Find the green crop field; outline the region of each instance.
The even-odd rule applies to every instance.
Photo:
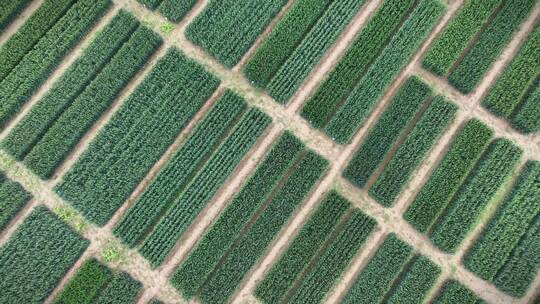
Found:
[[[501,303],[538,304],[540,293],[540,1],[534,0],[0,0],[0,304],[118,304],[325,303],[460,304]]]

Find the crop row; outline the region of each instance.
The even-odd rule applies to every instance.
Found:
[[[375,228],[376,224],[375,220],[367,216],[358,209],[354,209],[344,224],[342,228],[328,246],[307,274],[291,298],[291,303],[320,303],[325,297],[332,287],[334,286],[350,263],[353,258]]]
[[[472,0],[466,2],[444,30],[435,40],[432,47],[428,51],[422,62],[424,67],[434,73],[440,76],[447,76],[454,64],[459,58],[491,15],[497,6],[499,6],[502,0]]]
[[[139,293],[142,288],[142,284],[132,278],[129,274],[125,272],[121,272],[113,277],[112,281],[102,290],[96,300],[96,303],[108,303],[112,304],[119,303],[135,303]]]
[[[222,303],[231,297],[249,271],[261,257],[265,251],[307,195],[313,188],[328,166],[329,162],[310,150],[298,163],[294,170],[283,182],[281,188],[274,192],[268,204],[258,217],[253,218],[253,224],[248,229],[224,258],[220,266],[215,269],[213,274],[201,289],[200,298],[202,303]]]
[[[221,214],[219,218],[208,232],[199,242],[196,248],[177,270],[171,280],[172,284],[187,298],[192,298],[224,254],[240,234],[243,228],[261,206],[265,203],[280,180],[286,175],[290,168],[304,150],[304,145],[289,132],[285,132],[274,145],[266,157],[258,166],[255,172]]]
[[[49,178],[60,164],[104,111],[109,107],[125,86],[144,64],[150,56],[161,43],[161,38],[149,29],[145,27],[139,27],[122,47],[118,51],[111,60],[87,87],[71,102],[42,136],[24,158],[25,165],[36,174],[43,178]]]
[[[243,1],[229,0],[210,0],[203,12],[199,14],[186,30],[186,37],[193,42],[201,47],[225,65],[230,68],[237,64],[274,17],[288,1],[284,0],[247,0]]]
[[[495,285],[502,290],[516,297],[523,296],[537,275],[540,263],[540,217],[536,216],[533,223],[529,227],[526,232],[512,252],[505,264],[500,270],[494,280]]]
[[[302,109],[301,115],[305,118],[316,128],[324,128],[331,117],[338,109],[359,80],[364,74],[371,63],[388,43],[393,35],[407,17],[409,12],[414,7],[414,1],[410,0],[385,0],[375,14],[357,36],[350,47],[315,92],[304,105]]]
[[[259,138],[272,120],[260,110],[253,108],[247,111],[231,133],[209,160],[203,168],[199,170],[190,185],[181,195],[176,198],[165,214],[156,225],[156,227],[144,242],[140,250],[141,254],[149,260],[154,267],[161,264],[172,249],[180,237],[187,229],[192,222],[201,211],[210,201],[222,185]]]
[[[448,150],[428,180],[405,213],[403,217],[418,230],[425,233],[430,229],[442,212],[447,207],[451,200],[486,148],[493,134],[491,129],[476,119],[471,119],[462,127],[452,142]]]
[[[454,252],[468,232],[472,229],[479,216],[491,200],[495,197],[497,192],[512,173],[516,166],[522,154],[521,149],[515,146],[507,139],[497,139],[492,143],[453,199],[450,205],[444,213],[439,219],[432,232],[431,237],[433,243],[444,251],[449,252]]]
[[[43,83],[58,64],[62,58],[87,32],[97,21],[108,8],[110,4],[110,0],[79,0],[61,17],[49,31],[33,46],[32,50],[25,55],[14,69],[0,83],[0,126],[4,126],[20,109],[37,88]]]
[[[201,168],[219,144],[223,141],[227,134],[246,107],[245,101],[228,89],[216,103],[202,121],[198,124],[193,132],[177,152],[173,155],[164,168],[160,170],[156,178],[147,188],[115,228],[114,233],[125,243],[132,247],[138,244],[156,223],[160,215],[167,210],[196,174],[197,169]]]
[[[535,84],[533,86],[532,91],[526,99],[525,99],[511,119],[511,122],[514,127],[518,129],[522,132],[527,133],[536,132],[540,130],[540,79],[537,79]]]
[[[81,237],[44,206],[37,206],[17,229],[8,241],[0,247],[0,290],[0,303],[42,303],[68,271],[88,246],[89,242]]]
[[[68,282],[60,293],[54,298],[54,304],[68,304],[72,303],[87,304],[93,303],[102,289],[108,284],[109,284],[113,277],[112,271],[104,265],[93,258],[86,261],[76,273]]]
[[[528,88],[533,85],[540,72],[540,60],[538,57],[537,50],[540,43],[540,25],[537,25],[534,31],[532,31],[517,55],[513,58],[511,63],[506,68],[502,75],[490,90],[487,96],[483,101],[482,105],[496,115],[501,117],[508,118],[512,115],[520,103],[526,98]]]
[[[360,187],[364,187],[372,175],[396,142],[401,134],[405,132],[407,126],[411,124],[416,114],[420,109],[422,105],[431,94],[431,89],[417,77],[413,76],[406,81],[396,94],[391,103],[378,120],[374,127],[370,130],[362,144],[344,171],[342,175],[356,186]]]
[[[137,0],[142,4],[152,10],[157,8],[161,14],[169,20],[176,23],[183,19],[187,14],[194,6],[198,0]]]
[[[414,52],[421,44],[445,10],[443,5],[436,0],[422,0],[399,29],[388,44],[355,87],[342,106],[325,127],[325,131],[340,144],[348,143],[354,134],[371,111],[378,100],[384,93],[391,82],[410,59]]]
[[[433,304],[448,304],[452,303],[469,304],[478,304],[483,303],[480,298],[467,288],[457,281],[453,280],[447,280],[444,284],[436,298]]]
[[[0,11],[3,13],[0,17],[0,31],[4,31],[4,30],[11,21],[32,1],[29,0],[15,0],[11,1],[5,1],[0,4]]]
[[[265,88],[279,69],[291,55],[302,40],[322,14],[328,5],[329,0],[299,0],[290,8],[257,49],[255,53],[249,60],[244,68],[244,73],[249,80],[258,87]]]
[[[529,162],[522,172],[509,196],[508,196],[496,215],[490,222],[479,239],[465,257],[464,262],[465,266],[481,277],[487,280],[493,280],[498,271],[503,265],[520,239],[526,232],[528,228],[540,212],[540,163],[536,162]]]
[[[94,41],[85,49],[83,53],[53,85],[44,97],[40,99],[11,131],[2,143],[2,148],[18,160],[22,160],[54,123],[57,119],[73,101],[96,76],[131,35],[139,23],[131,14],[121,10],[112,20],[96,37]]]
[[[492,21],[479,36],[465,55],[460,63],[455,68],[448,77],[449,82],[459,90],[464,93],[468,93],[472,91],[480,81],[491,65],[497,58],[503,49],[510,41],[514,32],[518,30],[521,24],[535,5],[536,0],[508,0],[503,3],[500,10]]]
[[[363,0],[343,0],[339,1],[332,1],[324,12],[294,51],[279,69],[274,76],[268,85],[268,92],[277,101],[284,104],[288,102],[289,100],[308,76],[314,67],[329,49],[339,36],[343,30],[356,14],[365,1]]]
[[[278,303],[282,302],[287,292],[308,266],[310,260],[312,260],[336,227],[340,219],[350,206],[349,202],[341,197],[337,192],[331,191],[326,197],[321,204],[303,227],[282,256],[277,263],[273,265],[270,271],[258,285],[255,291],[256,296],[264,303]]]
[[[410,178],[413,172],[418,166],[444,130],[451,122],[454,119],[457,109],[456,105],[446,100],[441,96],[436,96],[427,110],[423,113],[418,122],[407,136],[404,141],[397,149],[397,151],[369,191],[370,195],[374,197],[378,202],[385,206],[391,206],[396,198]]]
[[[21,185],[15,182],[0,174],[0,209],[2,212],[0,215],[0,233],[7,225],[24,206],[31,198],[31,194],[26,191]]]
[[[75,0],[46,0],[10,38],[4,43],[0,49],[0,81],[4,79],[21,60],[64,14],[73,4]],[[11,2],[6,0],[6,3]],[[14,0],[12,3],[17,3]]]
[[[81,212],[90,220],[99,225],[104,225],[116,210],[121,205],[152,166],[172,143],[178,134],[188,123],[216,88],[219,82],[215,77],[204,70],[201,66],[190,60],[173,48],[159,61],[150,74],[134,91],[93,141],[74,166],[65,175],[62,182],[56,186],[57,193]]]

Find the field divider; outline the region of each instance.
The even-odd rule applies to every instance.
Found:
[[[322,81],[336,65],[349,48],[366,24],[370,21],[372,16],[376,13],[378,7],[382,4],[383,0],[369,0],[364,3],[350,23],[343,29],[336,40],[317,64],[313,68],[294,95],[291,98],[287,106],[287,111],[292,114],[296,113],[320,85]]]
[[[269,129],[261,136],[259,140],[240,162],[236,169],[231,174],[224,184],[226,187],[222,186],[186,231],[185,235],[180,238],[164,263],[158,269],[164,277],[170,277],[173,272],[180,263],[186,258],[189,253],[195,246],[197,242],[212,224],[238,191],[255,170],[260,162],[267,153],[275,140],[281,132],[281,129],[275,125],[271,125]]]
[[[31,16],[43,3],[46,0],[34,0],[26,6],[14,20],[12,20],[10,24],[4,29],[0,35],[0,45],[4,44],[12,35],[18,31]]]
[[[161,46],[152,54],[144,66],[140,69],[126,86],[122,89],[120,93],[111,104],[80,140],[61,164],[57,168],[51,179],[50,184],[51,188],[60,182],[63,177],[75,163],[84,152],[103,127],[107,124],[114,115],[131,94],[145,78],[155,65],[159,59],[165,55],[167,49],[163,46]]]
[[[19,123],[35,104],[43,98],[60,78],[63,74],[82,54],[84,50],[88,47],[95,37],[112,19],[116,15],[121,7],[111,6],[99,20],[96,24],[81,40],[78,44],[77,44],[63,57],[58,65],[54,69],[50,75],[43,83],[22,106],[20,111],[11,119],[7,122],[5,127],[0,133],[0,140],[3,140],[15,126]]]
[[[252,45],[244,55],[240,61],[231,69],[241,73],[241,71],[247,62],[251,58],[258,48],[265,40],[276,25],[289,10],[296,0],[289,0],[282,8],[279,13],[275,16],[262,33],[260,34]]]
[[[41,180],[26,168],[22,163],[18,162],[5,152],[0,149],[0,171],[3,171],[8,178],[19,183],[29,192],[33,195],[36,202],[42,203],[62,218],[63,212],[67,211],[73,215],[70,220],[63,218],[68,224],[78,231],[81,235],[89,240],[91,245],[97,242],[97,251],[99,251],[109,244],[115,244],[124,255],[125,259],[119,262],[108,262],[99,254],[94,257],[112,268],[127,272],[135,279],[141,282],[145,287],[152,288],[158,291],[159,297],[169,303],[187,303],[159,272],[152,270],[148,262],[136,251],[121,245],[120,240],[113,236],[111,230],[105,227],[101,228],[85,220],[83,216],[70,205],[62,200],[53,190],[49,183]],[[78,228],[75,224],[76,219],[81,226]],[[11,228],[15,230],[18,225]]]

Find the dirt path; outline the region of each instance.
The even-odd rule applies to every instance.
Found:
[[[28,19],[42,4],[45,0],[34,0],[24,9],[22,11],[0,34],[0,45],[4,44],[13,34],[19,30]]]
[[[383,1],[379,0],[371,0],[364,4],[359,10],[357,14],[344,29],[334,44],[329,49],[313,69],[294,95],[291,97],[291,101],[287,107],[287,111],[292,114],[298,112],[300,108],[304,103],[319,86],[328,73],[332,70],[355,40],[357,35],[375,12]]]
[[[12,118],[0,132],[0,140],[4,139],[13,128],[30,110],[49,90],[62,75],[71,65],[75,60],[79,58],[86,47],[90,44],[97,33],[102,30],[105,25],[115,16],[119,9],[120,8],[112,6],[89,32],[86,36],[84,36],[74,48],[65,55],[57,66],[50,75],[34,93],[23,105],[21,109],[14,118]]]

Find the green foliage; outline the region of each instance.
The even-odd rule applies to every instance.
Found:
[[[160,25],[160,29],[165,35],[169,35],[174,29],[174,24],[167,22]]]
[[[242,1],[232,0],[210,0],[203,12],[199,14],[186,30],[186,37],[190,40],[204,49],[210,54],[225,65],[230,68],[236,65],[275,16],[287,2],[286,0],[246,0]]]
[[[63,112],[43,135],[30,152],[25,156],[24,163],[29,169],[42,178],[50,178],[56,169],[67,156],[93,124],[112,103],[125,86],[146,62],[149,57],[161,43],[161,38],[149,29],[144,27],[139,27],[130,38],[118,51],[111,60],[88,86],[82,92]]]
[[[115,276],[109,284],[100,293],[98,297],[94,303],[103,304],[135,303],[138,295],[142,287],[141,283],[135,280],[127,273],[121,272]]]
[[[44,301],[57,284],[68,271],[88,246],[89,242],[81,237],[44,206],[40,205],[34,209],[31,213],[17,229],[8,241],[0,247],[0,291],[0,303],[40,303]]]
[[[109,62],[111,58],[131,35],[139,23],[132,15],[122,10],[112,20],[97,36],[93,42],[84,50],[82,55],[76,60],[53,86],[44,97],[39,100],[13,129],[3,141],[1,147],[18,160],[22,160],[47,131],[80,94]]]
[[[0,16],[0,31],[4,31],[4,30],[8,25],[31,1],[29,0],[14,0],[10,1],[3,1],[0,5],[0,12],[3,12]]]
[[[320,258],[307,275],[305,279],[300,285],[293,296],[290,302],[299,304],[304,303],[320,303],[328,292],[337,281],[360,248],[374,229],[376,225],[375,220],[362,213],[359,209],[355,209],[349,218],[344,224],[342,229],[324,252]]]
[[[503,267],[499,271],[494,280],[495,285],[502,290],[515,297],[520,297],[524,295],[531,284],[534,280],[540,268],[540,217],[536,216],[535,220],[529,227],[525,234],[514,249]]]
[[[274,239],[279,232],[310,191],[327,168],[328,162],[310,150],[299,162],[296,168],[284,182],[281,188],[276,191],[267,206],[254,221],[251,227],[230,251],[218,268],[214,269],[214,274],[201,289],[200,297],[201,303],[223,303],[230,298],[245,276],[254,265]]]
[[[516,112],[511,119],[512,125],[523,133],[527,133],[536,132],[540,130],[540,80],[537,80],[530,94],[523,102],[519,107]]]
[[[263,162],[259,164],[254,174],[229,204],[212,227],[197,244],[197,246],[177,270],[171,279],[172,284],[187,298],[192,298],[224,254],[239,236],[246,223],[267,200],[278,183],[285,175],[304,149],[304,145],[289,132],[285,132],[275,144]]]
[[[459,58],[469,44],[487,21],[496,7],[499,6],[502,0],[471,0],[466,2],[444,30],[436,39],[423,60],[423,67],[440,76],[446,76],[454,64]]]
[[[30,193],[25,190],[20,184],[10,180],[6,177],[0,173],[0,231],[2,231],[8,224],[32,197]]]
[[[528,162],[517,181],[512,191],[503,204],[496,215],[490,222],[478,240],[473,246],[464,259],[465,266],[482,278],[491,281],[508,258],[520,239],[526,232],[529,226],[540,213],[540,162]]]
[[[99,225],[104,225],[112,215],[130,194],[152,166],[173,142],[178,134],[188,123],[216,88],[219,82],[216,78],[204,70],[201,66],[190,60],[173,48],[156,65],[147,77],[127,99],[78,160],[65,175],[62,182],[57,185],[55,189],[58,194],[71,204],[90,220]]]
[[[404,269],[405,265],[412,255],[412,247],[406,243],[398,239],[396,235],[391,234],[378,249],[375,255],[364,268],[345,297],[344,303],[377,303],[382,301],[386,293],[391,289],[393,281],[397,279],[399,275]]]
[[[480,35],[466,54],[463,59],[455,69],[448,77],[450,83],[463,93],[468,93],[472,91],[480,81],[488,69],[497,58],[504,48],[510,41],[513,35],[519,28],[521,24],[535,5],[536,0],[508,0],[503,3],[501,8],[494,19]]]
[[[338,143],[343,144],[349,142],[358,129],[392,81],[406,64],[434,26],[446,8],[436,0],[422,0],[410,15],[375,61],[369,68],[347,98],[343,105],[332,118],[325,129],[329,136],[335,139]]]
[[[244,69],[244,73],[251,82],[258,87],[264,87],[268,84],[279,69],[291,55],[324,11],[328,5],[329,0],[298,0],[286,13],[283,17],[276,25],[258,48],[254,55],[248,61]]]
[[[275,74],[268,86],[268,93],[280,103],[285,104],[293,95],[304,81],[315,66],[322,58],[339,36],[342,31],[356,14],[365,1],[363,0],[343,0],[339,1],[331,1],[324,13],[317,21],[313,27],[290,56]]]
[[[522,154],[522,150],[512,144],[512,142],[506,139],[498,139],[492,143],[453,199],[450,205],[439,219],[432,232],[431,238],[434,244],[446,252],[454,252],[457,248],[465,236],[473,227],[481,213],[489,202],[494,198],[498,190],[513,172]]]
[[[410,178],[413,172],[418,166],[444,130],[451,122],[454,119],[457,109],[456,105],[445,100],[444,97],[437,96],[412,130],[407,136],[403,143],[398,147],[397,151],[369,191],[369,194],[375,198],[378,202],[387,207],[392,205],[394,201]]]
[[[441,268],[425,257],[416,255],[413,259],[409,269],[405,269],[400,278],[394,284],[398,284],[389,296],[388,303],[403,304],[409,303],[414,304],[419,302],[424,299],[427,294],[434,284],[441,272]]]
[[[369,178],[375,171],[379,165],[384,159],[398,138],[411,123],[414,117],[431,93],[431,89],[417,77],[413,76],[407,80],[396,94],[391,103],[378,120],[374,127],[370,130],[362,144],[344,171],[343,176],[356,186],[361,187],[365,186]]]
[[[56,297],[53,304],[92,304],[102,289],[112,280],[113,276],[112,272],[105,266],[101,264],[96,260],[92,258],[92,259],[86,261],[77,272],[73,278],[71,278],[64,288]]]
[[[288,290],[307,267],[309,263],[317,253],[325,241],[336,227],[341,217],[350,206],[350,203],[336,192],[332,191],[326,197],[318,208],[303,227],[277,263],[273,265],[271,269],[264,279],[258,285],[255,291],[256,296],[264,303],[280,303]]]
[[[425,233],[429,230],[446,207],[476,163],[487,146],[493,134],[491,129],[476,119],[471,119],[464,125],[454,139],[449,149],[404,215],[404,218],[418,230]]]
[[[513,58],[511,63],[507,66],[502,75],[490,90],[487,97],[483,101],[482,105],[496,115],[502,117],[509,118],[521,102],[525,99],[529,87],[533,86],[535,81],[540,72],[540,61],[538,58],[538,49],[540,45],[540,25],[537,25],[535,29],[529,35],[527,39],[517,55]]]
[[[115,228],[114,233],[125,243],[132,247],[138,244],[158,221],[160,216],[169,208],[201,167],[227,135],[228,131],[233,128],[235,121],[246,107],[245,101],[228,89],[223,96],[219,99],[202,121],[198,124],[193,132],[186,140],[182,147],[177,151],[160,171],[155,179],[146,189]]]
[[[0,81],[2,81],[34,46],[66,12],[72,5],[75,0],[46,0],[32,15],[0,48]],[[2,15],[0,18],[0,29],[2,29],[2,19],[5,15],[4,14],[6,7],[0,7],[0,11]],[[22,2],[30,2],[17,0],[18,1],[6,1],[2,3],[20,4]],[[2,6],[6,4],[0,4]]]
[[[23,105],[40,85],[44,82],[63,57],[86,33],[97,21],[110,5],[110,0],[80,0],[73,5],[38,42],[34,45],[31,51],[26,54],[18,64],[17,67],[0,82],[0,126],[4,126],[20,109]]]
[[[190,183],[189,187],[177,198],[157,224],[154,230],[144,242],[140,250],[141,254],[149,260],[154,267],[161,264],[181,236],[200,212],[210,201],[222,185],[259,138],[272,120],[265,113],[253,108],[246,112],[227,138],[211,157],[203,168],[198,171],[196,176]]]
[[[445,282],[443,286],[439,295],[435,298],[434,304],[453,304],[457,303],[464,304],[476,304],[481,302],[480,298],[456,280],[450,280]]]
[[[151,10],[153,10],[158,7],[163,0],[137,0],[137,1],[145,6]]]
[[[197,1],[198,0],[164,0],[160,5],[158,9],[161,14],[169,20],[173,22],[177,23],[185,17],[189,11],[193,8]]]
[[[414,1],[410,0],[388,0],[383,2],[381,6],[365,26],[344,55],[308,101],[304,105],[300,114],[311,123],[316,128],[323,128],[330,119],[332,115],[336,112],[356,84],[365,73],[370,64],[388,43],[403,21],[408,15],[408,11],[414,6]]]

